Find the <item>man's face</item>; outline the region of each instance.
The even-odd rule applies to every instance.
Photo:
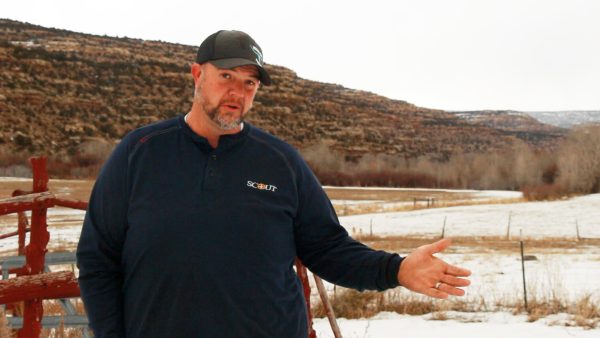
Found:
[[[253,101],[259,85],[259,73],[255,66],[242,66],[231,69],[220,69],[209,63],[199,64],[200,70],[196,84],[194,100],[199,105],[210,121],[214,123],[217,128],[224,130],[231,130],[237,128],[241,123],[252,106]]]

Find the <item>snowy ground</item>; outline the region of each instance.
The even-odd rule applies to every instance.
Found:
[[[586,244],[585,239],[600,239],[600,194],[595,194],[562,201],[517,203],[452,207],[390,213],[382,213],[340,217],[341,222],[349,232],[359,235],[427,237],[435,240],[444,230],[446,237],[479,237],[485,247],[485,237],[505,239],[507,234],[514,243],[513,250],[480,250],[471,253],[472,248],[454,247],[452,252],[438,255],[451,263],[466,267],[473,271],[472,284],[467,290],[466,298],[476,302],[482,298],[489,304],[514,299],[517,303],[523,296],[519,240],[524,239],[525,255],[534,255],[536,259],[525,262],[527,287],[530,298],[576,300],[588,295],[598,303],[600,298],[600,247]],[[517,316],[502,312],[458,314],[456,319],[441,321],[431,320],[431,315],[413,316],[384,313],[368,320],[352,320],[340,319],[339,324],[345,337],[431,337],[435,336],[466,337],[600,337],[600,329],[586,330],[579,327],[572,327],[572,317],[565,314],[550,316],[529,324],[526,316]],[[320,337],[333,337],[326,319],[317,319],[314,325]],[[528,240],[548,240],[547,248],[528,251]],[[573,241],[575,249],[552,248],[552,241]],[[577,231],[581,241],[577,242]],[[328,291],[333,288],[327,284]]]
[[[338,192],[333,196],[342,195],[342,191],[357,192],[363,192],[358,195],[373,196],[366,192],[374,192],[376,194],[384,192],[389,199],[362,199],[356,198],[350,199],[331,199],[332,203],[337,210],[343,213],[347,211],[351,213],[356,213],[367,208],[372,212],[378,213],[409,209],[414,206],[421,207],[426,207],[429,203],[433,203],[438,206],[449,205],[456,205],[467,203],[477,203],[511,201],[519,199],[523,196],[521,192],[513,191],[478,190],[456,189],[400,188],[345,187],[332,187],[326,186],[327,193]]]
[[[522,287],[519,238],[525,239],[525,254],[535,256],[535,260],[525,262],[528,287],[531,297],[550,297],[553,292],[563,299],[575,300],[587,295],[600,302],[600,247],[587,244],[586,238],[600,238],[600,193],[561,201],[495,204],[426,209],[404,212],[380,213],[340,217],[341,224],[354,235],[398,236],[436,239],[444,232],[446,237],[474,237],[482,243],[479,248],[454,246],[449,252],[439,256],[453,264],[467,267],[473,271],[472,286],[467,289],[466,299],[475,302],[483,299],[491,304],[496,300],[521,299]],[[412,316],[384,313],[370,319],[356,320],[338,319],[344,337],[443,337],[582,337],[600,337],[600,328],[588,330],[573,326],[568,315],[549,316],[530,324],[525,316],[516,316],[506,312],[462,313],[447,312],[448,320],[433,320],[432,315]],[[61,208],[49,209],[50,249],[74,250],[81,230],[83,211]],[[497,199],[510,199],[521,196],[513,192],[485,192],[467,191],[480,201],[486,198]],[[502,250],[486,249],[486,238],[505,239],[508,233],[515,246]],[[16,215],[0,216],[0,234],[16,231]],[[0,240],[0,255],[13,255],[17,248],[16,237]],[[327,319],[316,319],[315,326],[319,338],[333,337]],[[528,240],[547,240],[550,244],[542,250],[529,250]],[[570,249],[552,248],[552,240],[570,241],[575,243]],[[0,188],[7,182],[17,182],[0,177]],[[388,203],[380,200],[369,200],[361,203]],[[339,201],[347,204],[358,203],[362,201]],[[62,193],[68,193],[68,188],[60,187]],[[332,286],[326,283],[327,289],[332,290]]]
[[[338,319],[338,324],[344,338],[395,338],[399,337],[426,338],[438,337],[442,338],[508,338],[572,338],[598,338],[600,334],[599,329],[589,330],[578,327],[570,327],[564,324],[568,319],[560,315],[549,317],[533,323],[527,322],[526,316],[515,316],[509,313],[499,312],[484,314],[476,314],[454,313],[450,312],[444,315],[455,319],[441,320],[433,320],[431,315],[416,316],[400,315],[393,313],[382,313],[369,319],[348,320],[344,319]],[[334,336],[327,320],[323,318],[314,320],[314,328],[319,338],[333,338]]]
[[[577,238],[577,227],[581,238],[600,238],[600,194],[594,194],[561,201],[543,202],[533,202],[498,204],[465,206],[427,209],[405,212],[369,214],[341,217],[340,221],[350,232],[368,234],[372,230],[372,234],[381,236],[390,235],[431,236],[440,235],[445,226],[445,233],[446,237],[461,236],[492,236],[505,237],[509,229],[511,238],[517,238],[522,233],[525,238]]]

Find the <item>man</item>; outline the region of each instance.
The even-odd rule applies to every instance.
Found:
[[[256,337],[305,338],[307,334],[306,311],[300,283],[292,267],[296,256],[312,271],[330,282],[353,288],[382,290],[402,285],[412,290],[440,298],[465,293],[457,287],[467,286],[469,271],[449,265],[432,255],[447,248],[449,241],[442,241],[420,248],[405,258],[389,253],[373,250],[353,240],[340,225],[329,200],[307,165],[291,146],[243,121],[250,109],[260,84],[270,85],[271,80],[263,65],[262,50],[249,35],[238,31],[220,31],[208,37],[199,48],[195,64],[191,67],[195,88],[192,108],[186,115],[134,130],[123,139],[102,169],[92,193],[77,252],[81,293],[95,337],[151,338],[156,337],[204,337],[233,338]]]

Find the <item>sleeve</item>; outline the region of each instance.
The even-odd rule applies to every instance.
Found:
[[[301,161],[296,179],[298,188],[299,204],[295,222],[295,238],[298,257],[311,271],[329,282],[361,291],[367,289],[380,291],[398,286],[397,275],[402,258],[397,254],[377,251],[351,238],[347,232],[340,224],[332,204],[316,178],[305,162]]]
[[[121,260],[121,255],[127,227],[128,189],[127,179],[128,167],[127,145],[121,141],[104,165],[93,188],[76,253],[79,272],[78,278],[83,302],[89,319],[90,325],[95,334],[95,338],[117,338],[125,337],[123,318],[123,305],[122,288],[123,278],[120,264]]]

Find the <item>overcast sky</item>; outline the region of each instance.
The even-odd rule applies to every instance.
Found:
[[[290,68],[303,78],[342,85],[351,88],[365,90],[425,107],[448,110],[509,109],[527,111],[554,110],[600,110],[600,1],[594,0],[369,0],[359,1],[345,0],[249,1],[229,0],[198,1],[182,0],[146,1],[82,0],[6,0],[0,6],[0,17],[86,33],[167,41],[197,46],[208,35],[220,29],[236,29],[245,31],[254,37],[263,50],[266,62]]]

